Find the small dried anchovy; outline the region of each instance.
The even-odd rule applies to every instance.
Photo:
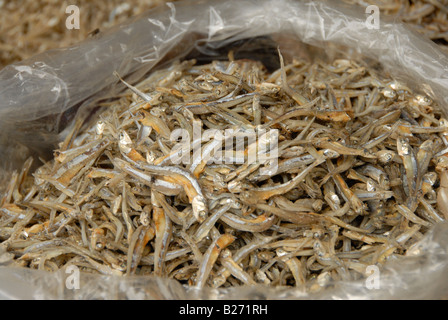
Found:
[[[447,135],[448,125],[437,105],[427,97],[416,94],[402,84],[378,75],[376,71],[360,62],[339,59],[329,63],[295,60],[286,66],[280,53],[281,68],[270,74],[258,61],[242,60],[219,61],[199,66],[194,60],[176,63],[167,69],[156,72],[134,87],[122,80],[130,88],[117,100],[103,104],[104,109],[95,124],[80,132],[75,129],[54,153],[54,158],[29,175],[32,159],[25,162],[22,172],[14,172],[0,203],[0,244],[18,266],[53,271],[75,265],[82,271],[112,275],[154,275],[176,279],[186,285],[201,287],[226,287],[242,285],[295,286],[308,290],[319,290],[335,281],[360,279],[366,276],[369,265],[380,266],[391,257],[404,255],[432,226],[448,217]]]
[[[435,42],[444,51],[448,53],[448,0],[342,0],[350,4],[356,4],[365,7],[372,5],[377,6],[381,13],[392,16],[404,22],[417,31]]]

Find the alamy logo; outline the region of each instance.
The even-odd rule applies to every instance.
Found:
[[[78,267],[73,265],[71,265],[66,268],[65,272],[66,274],[70,274],[66,279],[65,284],[67,289],[70,290],[76,290],[80,289],[80,271]]]
[[[75,29],[80,29],[80,10],[78,6],[74,5],[68,5],[66,9],[66,14],[70,14],[69,15],[66,20],[66,28],[70,30]]]
[[[278,145],[279,133],[277,129],[264,130],[258,129],[251,130],[235,129],[217,130],[219,129],[210,129],[203,132],[195,123],[193,127],[193,138],[188,130],[180,129],[175,130],[171,133],[170,140],[173,142],[177,142],[174,146],[169,161],[174,164],[190,165],[194,167],[204,164],[242,164],[246,163],[251,164],[257,163],[265,166],[261,169],[261,174],[274,175],[278,167]]]
[[[365,284],[366,288],[370,290],[376,289],[376,290],[380,289],[380,271],[378,267],[374,265],[370,265],[366,267],[366,275],[368,275],[366,279]]]
[[[376,30],[380,29],[380,11],[378,6],[374,5],[371,5],[366,8],[366,14],[369,14],[365,23],[366,27],[369,29],[376,29]]]

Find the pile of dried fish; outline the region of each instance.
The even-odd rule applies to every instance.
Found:
[[[68,2],[62,2],[58,0],[52,0],[36,1],[32,0],[12,1],[0,0],[0,24],[1,28],[0,43],[0,69],[10,64],[27,59],[37,54],[52,49],[72,46],[94,35],[100,30],[104,30],[124,22],[135,16],[153,8],[165,4],[168,0],[129,0],[123,1],[119,0],[99,1],[79,0]],[[74,12],[68,5],[76,5],[79,9],[80,16],[79,21],[79,29],[70,29],[66,27],[67,18],[72,23],[71,16]]]
[[[343,0],[343,1],[351,4],[355,4],[363,6],[377,5],[381,12],[397,18],[411,26],[420,33],[432,40],[439,45],[441,49],[448,53],[448,0]]]
[[[26,162],[21,172],[15,172],[0,205],[0,245],[14,256],[14,265],[51,271],[75,265],[85,272],[119,275],[154,275],[176,279],[185,285],[220,287],[261,284],[272,286],[296,286],[315,291],[333,281],[363,279],[372,265],[380,267],[388,259],[404,255],[432,226],[448,217],[447,139],[448,125],[437,105],[428,98],[414,93],[404,85],[379,75],[376,70],[360,62],[339,59],[330,63],[295,60],[286,66],[280,53],[281,68],[271,74],[258,61],[234,60],[230,53],[229,60],[199,66],[193,61],[184,61],[154,73],[135,87],[119,79],[130,88],[117,100],[102,104],[105,109],[96,124],[83,131],[77,125],[54,153],[55,158],[30,175],[31,160]]]

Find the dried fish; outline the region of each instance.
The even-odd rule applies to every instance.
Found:
[[[25,163],[22,171],[14,173],[0,202],[0,242],[11,261],[21,266],[52,271],[74,264],[85,272],[120,275],[152,275],[174,278],[186,285],[198,287],[227,287],[260,283],[272,286],[297,286],[304,290],[315,290],[338,280],[350,280],[365,276],[367,265],[381,263],[395,255],[403,253],[435,224],[447,220],[448,196],[446,123],[436,103],[409,90],[405,85],[384,77],[362,62],[339,59],[330,63],[295,60],[287,65],[280,54],[280,69],[270,75],[259,62],[248,60],[221,61],[198,66],[194,60],[177,63],[165,70],[159,70],[137,85],[126,84],[127,90],[116,100],[108,104],[92,127],[76,133],[72,132],[54,153],[54,158],[30,174],[31,159]]]
[[[391,16],[408,24],[418,32],[433,40],[443,51],[448,52],[447,40],[448,38],[448,24],[445,22],[448,21],[448,9],[446,1],[442,0],[409,0],[395,1],[373,0],[342,0],[345,2],[360,5],[366,7],[370,5],[376,5],[382,13]]]

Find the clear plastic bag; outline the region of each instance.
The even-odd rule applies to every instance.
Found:
[[[171,4],[138,17],[131,22],[108,31],[71,48],[50,51],[23,62],[8,66],[0,72],[0,192],[4,187],[12,169],[18,168],[29,155],[48,157],[57,142],[62,139],[77,111],[82,110],[89,112],[96,101],[113,95],[123,88],[112,73],[116,71],[132,83],[142,78],[145,74],[174,60],[194,56],[203,59],[218,59],[230,45],[243,51],[248,42],[248,54],[258,53],[270,60],[271,49],[279,46],[286,56],[341,53],[351,57],[360,57],[377,62],[396,79],[436,100],[446,113],[448,102],[448,57],[434,44],[407,29],[404,25],[381,18],[380,29],[368,29],[366,23],[367,15],[361,9],[337,4],[332,1],[249,0],[205,1],[197,0]],[[184,287],[175,281],[150,277],[110,277],[82,274],[80,290],[69,290],[66,285],[67,275],[62,270],[58,274],[0,266],[0,298],[79,299],[122,299],[181,299],[185,298],[218,299],[351,299],[436,299],[448,297],[448,244],[448,224],[444,223],[437,226],[404,257],[387,263],[381,272],[379,289],[369,289],[365,281],[336,283],[326,290],[315,293],[307,293],[294,289],[268,289],[260,287],[245,287],[234,289],[208,289],[200,290]],[[0,251],[0,265],[6,261]]]

